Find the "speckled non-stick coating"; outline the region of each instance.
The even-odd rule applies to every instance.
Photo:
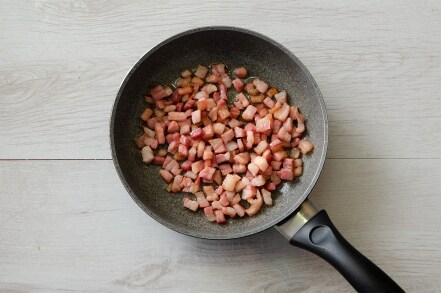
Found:
[[[176,231],[192,236],[211,239],[225,239],[241,237],[262,231],[276,224],[295,211],[312,189],[322,168],[325,158],[327,146],[327,118],[324,103],[317,85],[303,64],[288,50],[274,41],[260,34],[243,29],[228,27],[208,27],[188,31],[169,38],[148,52],[133,68],[122,83],[114,105],[110,127],[110,136],[113,160],[117,171],[126,189],[139,206],[149,215],[162,224]],[[251,76],[258,76],[280,89],[286,89],[290,97],[289,103],[300,107],[305,117],[308,132],[306,138],[314,143],[315,147],[313,154],[304,157],[304,171],[301,177],[291,182],[284,182],[278,192],[273,193],[274,206],[268,207],[264,206],[257,216],[231,219],[224,225],[208,222],[201,211],[194,213],[182,207],[183,193],[169,193],[165,191],[165,184],[158,174],[159,168],[155,166],[142,164],[140,151],[134,145],[134,137],[141,132],[139,116],[146,106],[143,98],[149,88],[157,84],[168,84],[174,82],[182,70],[202,64],[208,65],[216,62],[223,62],[231,69],[240,66],[247,67]]]

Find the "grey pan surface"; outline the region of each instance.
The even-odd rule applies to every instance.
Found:
[[[140,59],[127,75],[120,88],[114,104],[110,126],[110,140],[114,165],[123,184],[133,199],[147,214],[166,227],[187,235],[210,239],[228,239],[241,237],[257,233],[275,225],[294,212],[308,195],[317,181],[325,159],[328,140],[328,128],[326,110],[322,96],[316,83],[307,69],[291,52],[280,44],[258,33],[234,27],[205,27],[184,32],[169,38],[152,49]],[[314,143],[315,148],[312,154],[304,157],[304,172],[301,177],[291,182],[286,182],[273,194],[274,206],[270,207],[264,206],[256,216],[230,219],[227,224],[221,225],[207,221],[201,211],[194,213],[182,208],[182,200],[185,195],[181,193],[172,194],[165,191],[165,184],[159,176],[159,167],[142,163],[140,151],[135,147],[133,139],[141,131],[139,116],[146,107],[143,98],[151,87],[157,84],[171,84],[178,78],[181,71],[187,68],[193,68],[200,64],[210,65],[217,62],[223,62],[231,69],[240,66],[247,67],[251,76],[258,76],[280,89],[286,89],[289,95],[289,103],[300,107],[306,119],[307,131],[306,138]]]

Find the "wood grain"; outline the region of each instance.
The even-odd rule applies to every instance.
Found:
[[[251,237],[227,241],[210,241],[191,238],[164,228],[142,212],[123,189],[110,161],[2,161],[0,165],[0,256],[0,291],[35,292],[79,291],[84,292],[286,292],[352,292],[351,288],[336,271],[315,256],[290,246],[284,238],[272,229]],[[323,173],[312,195],[321,206],[325,207],[345,237],[387,272],[408,292],[437,292],[440,287],[441,238],[440,225],[441,160],[383,160],[349,159],[345,160],[328,160]]]
[[[144,53],[164,39],[186,29],[210,25],[235,25],[259,31],[286,45],[305,63],[317,80],[325,98],[329,112],[330,126],[329,158],[440,158],[441,136],[441,116],[439,112],[441,105],[441,24],[440,5],[438,1],[388,3],[378,2],[374,4],[337,1],[328,4],[311,1],[272,1],[270,11],[265,1],[258,1],[251,7],[244,2],[222,1],[189,2],[179,6],[173,1],[131,1],[125,4],[118,1],[74,1],[58,2],[37,0],[32,2],[7,2],[2,5],[2,16],[0,20],[0,88],[0,159],[24,158],[29,159],[109,159],[108,126],[111,108],[120,83],[130,68]]]
[[[108,125],[112,106],[119,85],[133,64],[151,48],[166,38],[185,30],[208,25],[232,25],[258,31],[280,42],[297,55],[313,74],[321,89],[327,105],[330,125],[330,146],[324,172],[312,194],[316,201],[325,208],[346,238],[388,273],[408,292],[440,292],[441,254],[441,180],[441,2],[432,0],[414,1],[270,1],[185,1],[99,1],[81,0],[59,1],[35,0],[31,1],[2,1],[0,20],[0,292],[7,292],[279,292],[354,292],[344,279],[330,266],[310,253],[291,247],[282,236],[272,229],[250,237],[228,241],[209,241],[190,238],[166,229],[144,214],[129,197],[119,181],[112,165],[108,140]]]

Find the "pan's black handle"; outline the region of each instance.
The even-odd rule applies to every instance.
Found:
[[[321,210],[300,228],[290,241],[291,244],[309,251],[321,257],[337,269],[358,292],[405,292],[391,278],[372,262],[353,247],[338,231],[330,219],[326,211]]]

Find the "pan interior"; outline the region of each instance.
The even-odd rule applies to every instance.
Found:
[[[110,128],[110,135],[114,162],[119,175],[128,192],[144,211],[159,222],[172,229],[191,236],[213,239],[237,238],[259,232],[274,225],[292,213],[307,196],[315,183],[323,165],[327,144],[327,120],[323,100],[316,84],[307,70],[295,56],[279,44],[259,34],[241,29],[224,27],[198,29],[182,33],[163,42],[146,54],[132,69],[121,86],[114,106]],[[312,154],[304,157],[304,168],[303,175],[294,181],[283,183],[277,192],[273,193],[274,207],[264,207],[255,217],[230,219],[226,225],[219,225],[206,221],[202,211],[194,213],[182,207],[183,193],[172,194],[165,191],[165,184],[160,177],[158,167],[142,163],[140,151],[135,147],[133,139],[140,131],[139,116],[147,105],[143,99],[149,88],[157,84],[169,84],[174,82],[182,70],[202,64],[209,65],[218,62],[224,62],[230,70],[241,65],[247,67],[251,76],[258,76],[280,89],[286,89],[290,98],[289,103],[300,107],[306,119],[307,131],[306,138],[315,144],[315,148]]]

